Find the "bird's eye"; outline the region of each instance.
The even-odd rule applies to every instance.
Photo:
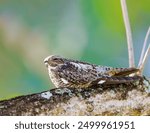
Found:
[[[55,61],[57,61],[57,58],[52,59]]]

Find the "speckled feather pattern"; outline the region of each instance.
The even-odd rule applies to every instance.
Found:
[[[97,84],[104,84],[102,83],[109,84],[113,84],[126,82],[130,82],[136,79],[136,77],[130,77],[127,75],[134,73],[138,71],[138,69],[134,68],[114,68],[105,66],[101,66],[84,62],[73,60],[68,59],[53,55],[46,58],[44,61],[47,65],[49,73],[50,79],[51,79],[53,83],[57,88],[60,87],[65,88],[63,87],[78,88],[88,88],[93,86]]]

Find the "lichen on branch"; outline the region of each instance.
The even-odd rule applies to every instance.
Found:
[[[83,115],[85,116],[108,115],[150,115],[150,97],[149,93],[150,87],[150,82],[143,77],[140,81],[132,82],[132,83],[113,85],[109,86],[103,85],[101,87],[97,88],[78,89],[64,88],[58,88],[39,93],[30,95],[22,96],[17,97],[12,99],[1,101],[0,102],[0,115],[20,115],[18,116],[27,115],[31,116],[40,115],[52,115],[50,116],[56,115],[54,116],[63,115],[74,115],[78,116]]]

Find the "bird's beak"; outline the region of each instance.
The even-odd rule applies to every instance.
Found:
[[[45,58],[44,61],[45,66],[46,65],[47,68],[48,66],[48,58]]]

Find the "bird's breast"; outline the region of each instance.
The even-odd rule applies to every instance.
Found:
[[[57,71],[55,69],[57,68],[53,69],[55,68],[50,68],[49,66],[48,70],[49,72],[49,76],[53,84],[58,88],[60,84],[59,81],[60,83],[60,79]]]

